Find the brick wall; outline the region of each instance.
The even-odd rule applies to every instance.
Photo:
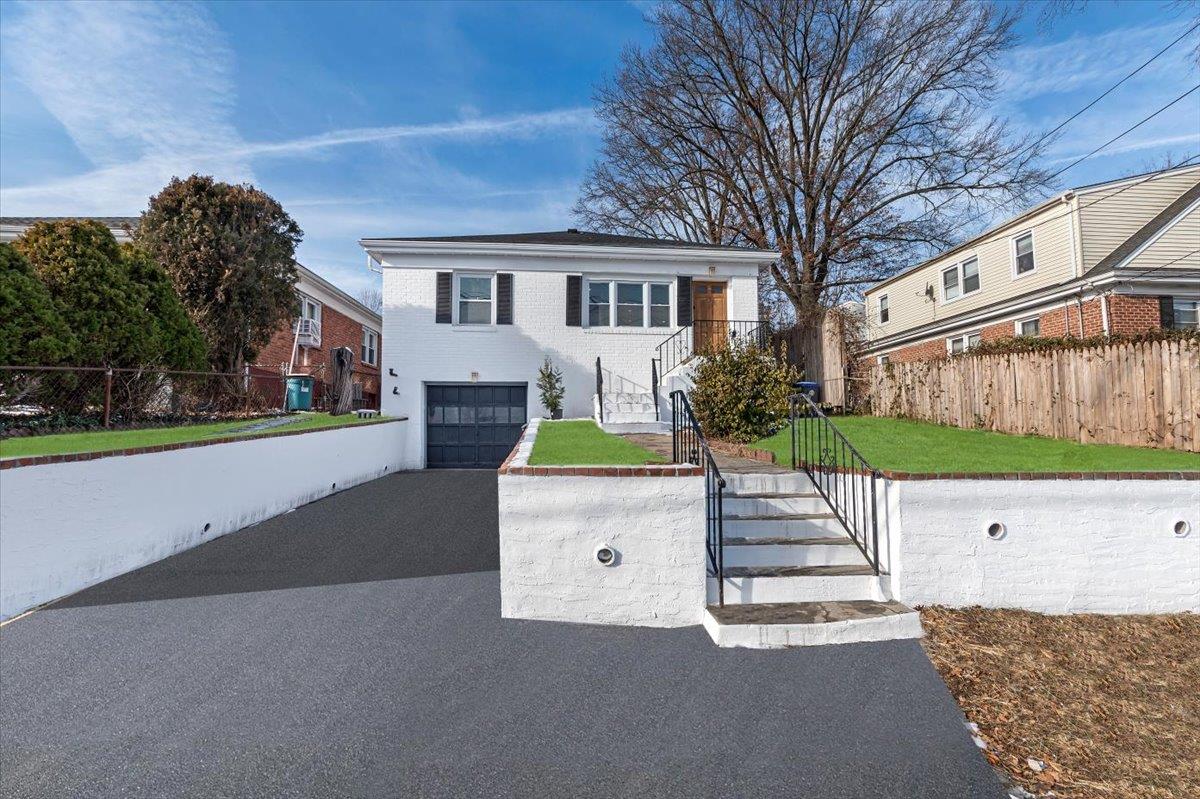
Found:
[[[1158,298],[1151,296],[1112,295],[1109,299],[1110,330],[1114,333],[1131,334],[1155,330],[1161,327]]]
[[[1040,335],[1044,337],[1079,337],[1081,314],[1083,324],[1082,337],[1104,335],[1104,313],[1102,301],[1096,297],[1081,304],[1073,301],[1066,305],[1060,304],[1039,314]],[[1108,296],[1109,332],[1115,334],[1134,334],[1159,329],[1161,324],[1157,297],[1124,295]],[[890,362],[899,363],[944,357],[946,353],[946,340],[951,334],[947,334],[888,352]],[[993,341],[1014,336],[1015,332],[1014,320],[985,325],[980,331],[983,341]],[[968,329],[956,331],[958,335],[964,334]]]
[[[354,381],[363,385],[364,398],[371,407],[379,407],[379,367],[361,363],[362,324],[325,304],[321,310],[321,346],[317,348],[298,348],[293,372],[314,375],[318,381],[325,381],[331,378],[330,353],[333,349],[343,346],[349,347],[354,354]],[[294,337],[290,322],[281,327],[256,357],[256,363],[262,371],[277,374],[281,368],[286,369],[291,357]],[[376,362],[381,362],[382,352],[382,330],[380,334],[380,355]]]

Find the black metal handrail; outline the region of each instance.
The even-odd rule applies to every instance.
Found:
[[[878,535],[877,500],[877,482],[881,475],[854,447],[833,423],[806,394],[796,394],[791,397],[790,414],[792,468],[804,470],[850,537],[866,558],[877,576],[881,570]]]
[[[603,373],[602,375],[601,361],[600,357],[597,357],[595,367],[596,391],[596,397],[600,423],[603,424],[604,418]]]
[[[656,359],[651,357],[651,387],[654,406],[655,418],[656,422],[660,421],[659,398],[659,378]]]
[[[752,345],[765,349],[768,345],[769,323],[761,320],[716,320],[696,319],[689,325],[681,328],[656,346],[656,352],[660,374],[666,375],[679,365],[686,362],[696,355],[721,350],[729,346]]]
[[[689,463],[703,467],[705,484],[707,576],[716,578],[718,589],[718,604],[724,606],[723,559],[723,492],[726,484],[692,410],[686,394],[678,390],[670,393],[672,409],[672,454],[674,463]]]

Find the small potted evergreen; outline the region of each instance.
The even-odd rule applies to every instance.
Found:
[[[539,370],[537,385],[540,392],[541,403],[550,413],[550,418],[555,420],[562,419],[562,402],[564,394],[562,375],[560,370],[555,369],[548,355]]]

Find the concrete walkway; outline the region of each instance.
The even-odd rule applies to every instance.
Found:
[[[501,620],[498,603],[496,481],[494,472],[427,472],[396,475],[347,491],[94,588],[0,629],[0,796],[19,797],[811,797],[823,799],[1000,797],[1002,788],[962,727],[962,716],[916,642],[908,641],[784,651],[719,650],[699,627],[666,631]]]
[[[734,456],[713,448],[713,456],[722,474],[743,474],[789,473],[793,471],[787,467],[764,461]],[[623,437],[643,448],[668,458],[673,457],[672,435],[664,434],[634,433],[636,434],[623,434]]]

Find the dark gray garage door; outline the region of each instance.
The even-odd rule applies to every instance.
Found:
[[[526,402],[527,384],[440,384],[427,386],[427,466],[431,468],[497,468],[516,443],[526,419]]]

